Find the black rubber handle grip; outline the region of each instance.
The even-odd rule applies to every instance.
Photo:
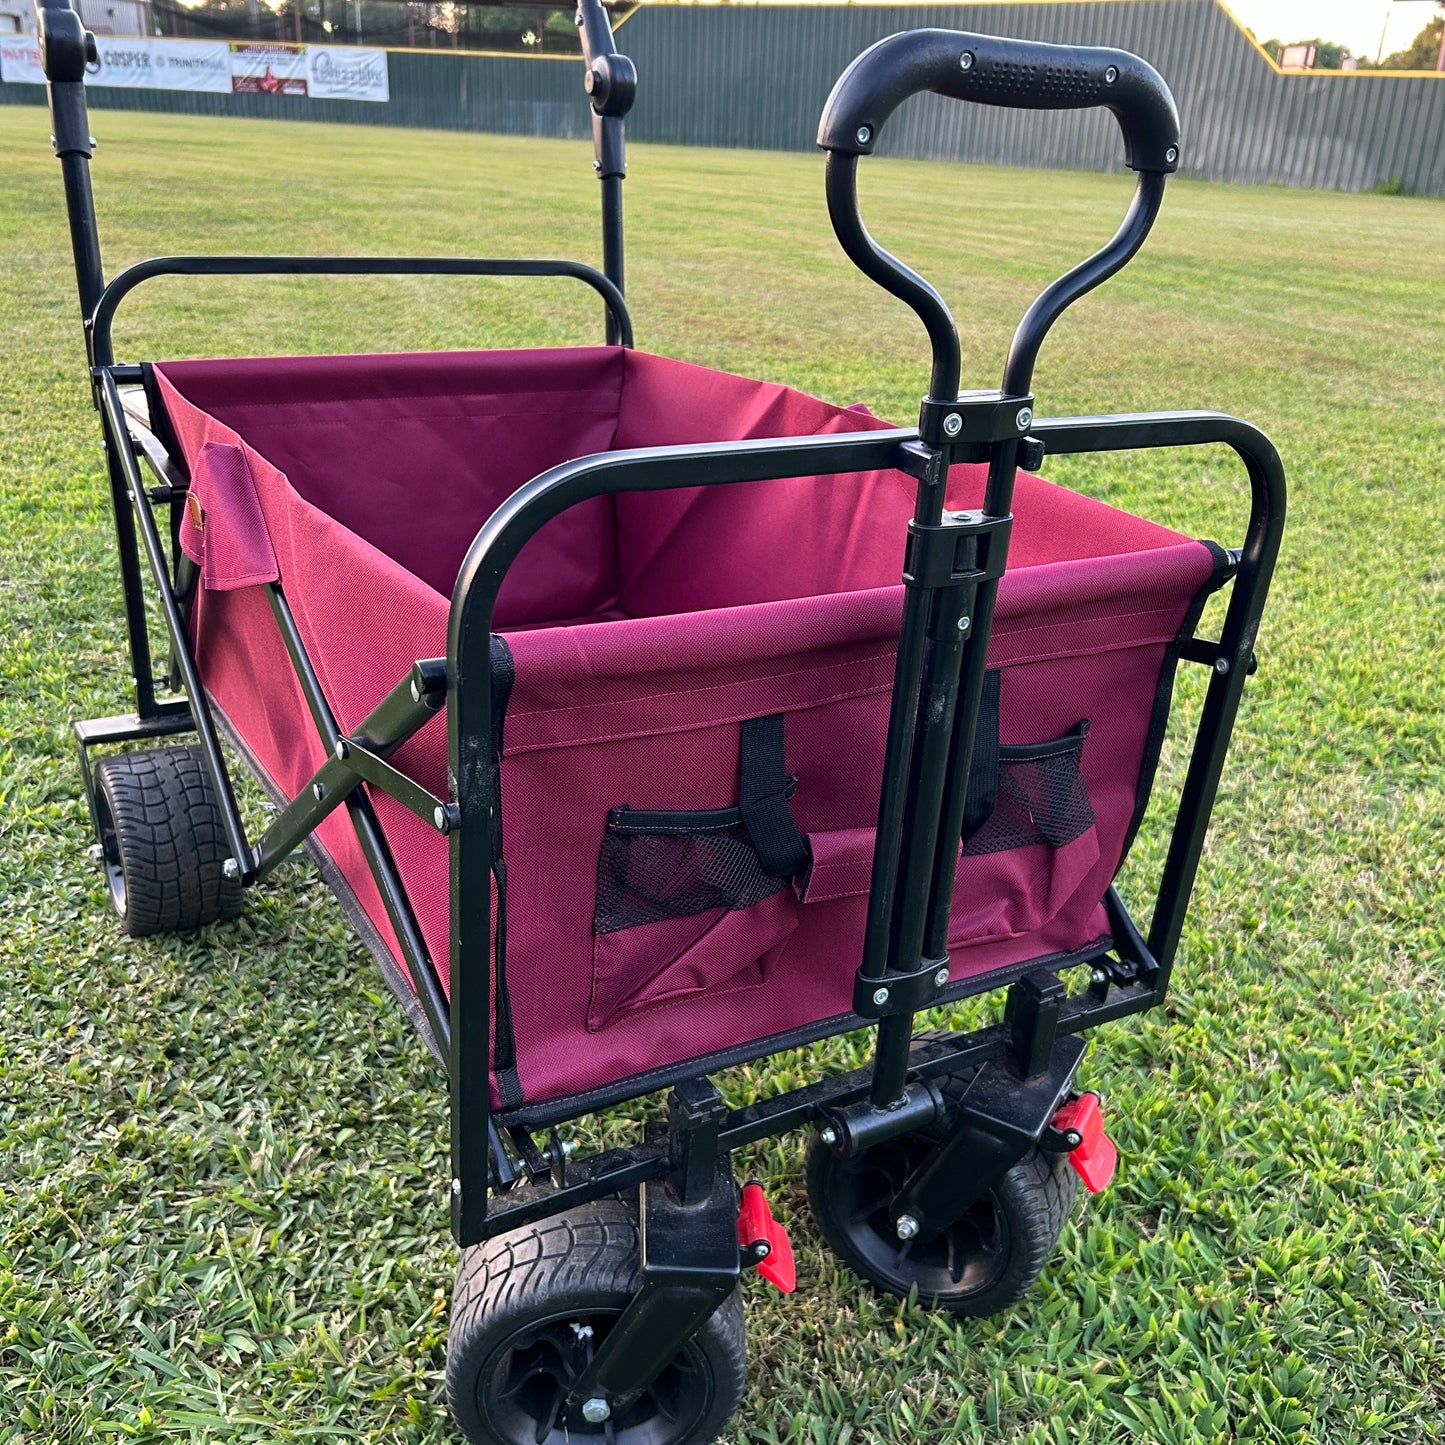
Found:
[[[88,60],[93,58],[93,40],[87,33],[80,17],[67,0],[36,0],[38,38],[43,72],[50,83],[81,83],[84,79]]]
[[[872,154],[882,125],[906,98],[926,90],[979,104],[1026,109],[1060,110],[1105,107],[1115,115],[1124,136],[1126,165],[1135,170],[1171,174],[1179,164],[1179,122],[1174,100],[1165,82],[1149,64],[1129,52],[1108,48],[1064,46],[938,29],[921,29],[896,34],[875,44],[856,58],[835,84],[820,119],[818,145],[829,151],[854,155]]]

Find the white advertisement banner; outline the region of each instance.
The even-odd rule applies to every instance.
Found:
[[[43,84],[46,80],[42,69],[38,43],[33,36],[14,35],[0,38],[0,81],[19,83]]]
[[[147,38],[128,37],[122,38],[96,36],[100,68],[93,74],[87,72],[87,83],[115,88],[140,89],[158,89],[154,76],[152,50],[154,42]]]
[[[388,59],[385,51],[346,47],[328,47],[310,46],[308,50],[310,62],[309,93],[314,98],[385,102],[389,101]]]
[[[267,43],[195,41],[141,37],[97,37],[99,68],[86,76],[87,83],[115,88],[275,94],[386,103],[389,99],[388,55],[384,50],[328,46],[303,46]],[[43,84],[45,79],[36,38],[20,35],[0,39],[0,82]]]
[[[232,89],[232,71],[230,49],[227,42],[196,42],[167,39],[151,40],[153,83],[157,88],[198,92],[225,93]],[[104,83],[98,76],[95,83]]]

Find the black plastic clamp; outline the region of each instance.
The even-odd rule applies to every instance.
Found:
[[[980,511],[962,511],[945,514],[943,522],[936,526],[910,521],[903,579],[905,586],[932,589],[996,580],[1003,575],[1013,516],[993,517]]]
[[[919,436],[928,445],[948,452],[950,462],[986,459],[993,444],[1017,439],[1026,434],[1033,421],[1033,395],[1005,397],[1001,392],[980,390],[960,393],[957,398],[947,402],[926,397],[920,405]]]
[[[1047,1071],[1054,1053],[1062,1004],[1067,994],[1065,984],[1049,969],[1037,969],[1017,980],[1008,990],[1004,1023],[1009,1032],[1008,1066],[1017,1078],[1024,1079],[1033,1078]]]
[[[857,1015],[867,1018],[880,1018],[895,1014],[916,1013],[930,1006],[949,982],[949,960],[945,957],[926,960],[920,968],[909,973],[889,972],[880,976],[869,976],[860,969],[855,976],[853,1010]]]

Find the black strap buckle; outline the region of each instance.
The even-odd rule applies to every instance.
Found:
[[[987,580],[996,580],[1003,575],[1013,516],[993,517],[979,511],[945,513],[943,522],[935,526],[910,521],[903,581],[906,586],[930,589],[981,583]]]

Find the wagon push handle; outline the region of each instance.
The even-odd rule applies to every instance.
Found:
[[[43,70],[46,77],[54,148],[62,169],[82,316],[88,319],[105,285],[88,169],[95,141],[90,137],[84,80],[88,67],[96,61],[95,41],[68,0],[36,0],[37,31]]]
[[[1140,247],[1157,213],[1165,176],[1178,169],[1179,121],[1171,93],[1159,74],[1140,57],[1117,49],[1063,46],[947,30],[923,29],[892,35],[860,54],[834,85],[820,120],[818,143],[829,155],[827,186],[830,215],[843,248],[864,273],[911,306],[927,328],[935,353],[930,397],[942,403],[957,396],[960,365],[957,332],[946,305],[931,286],[874,242],[862,224],[856,193],[856,158],[874,152],[883,125],[904,100],[925,90],[985,105],[1047,110],[1105,107],[1115,115],[1123,134],[1126,164],[1140,174],[1134,203],[1119,232],[1104,249],[1049,287],[1030,309],[1017,331],[1005,371],[1003,393],[1020,396],[1028,393],[1037,352],[1049,328],[1067,306],[1122,267]]]

